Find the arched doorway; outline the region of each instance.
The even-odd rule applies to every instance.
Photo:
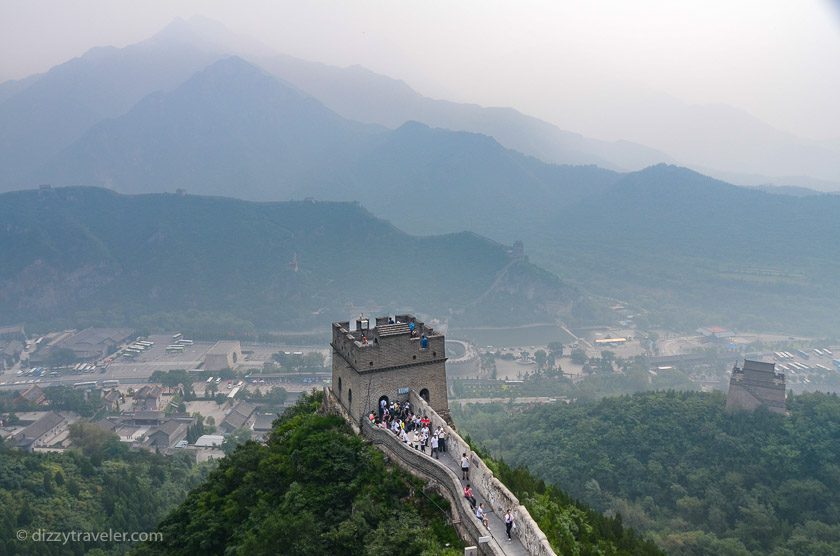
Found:
[[[388,407],[390,403],[389,399],[386,395],[382,395],[379,399],[377,403],[377,409],[380,420],[383,416],[383,409]],[[382,404],[383,400],[385,403],[384,405]]]
[[[424,388],[420,390],[419,394],[422,399],[428,403],[430,403],[430,398],[428,389]]]

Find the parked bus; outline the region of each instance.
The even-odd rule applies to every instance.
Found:
[[[110,380],[106,380],[102,381],[102,387],[107,388],[119,386],[119,380],[115,379],[108,379]]]
[[[177,333],[172,336],[172,340],[175,341],[176,341],[180,340],[183,336],[183,334],[179,333]]]
[[[95,381],[89,381],[85,382],[80,382],[76,383],[73,385],[74,389],[82,389],[93,388],[97,386],[97,382]]]

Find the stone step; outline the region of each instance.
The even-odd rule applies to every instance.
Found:
[[[396,324],[390,324],[378,325],[376,328],[379,336],[389,336],[402,334],[406,334],[410,333],[409,325],[406,323],[398,323]]]

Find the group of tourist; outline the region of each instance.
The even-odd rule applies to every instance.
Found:
[[[389,403],[383,398],[379,404],[378,416],[371,412],[368,417],[371,425],[389,429],[401,439],[401,441],[424,453],[429,447],[429,455],[439,460],[439,454],[447,451],[446,440],[446,432],[441,425],[434,428],[427,415],[420,416],[412,412],[410,401],[401,402],[395,401]]]
[[[378,413],[370,412],[368,418],[371,426],[381,427],[389,430],[399,437],[402,442],[421,452],[426,454],[426,447],[430,449],[429,456],[439,459],[439,454],[447,451],[446,441],[447,437],[446,431],[442,426],[434,427],[427,415],[419,416],[412,411],[411,403],[407,401],[402,402],[396,401],[388,402],[384,398],[379,402]],[[478,521],[489,530],[488,510],[484,508],[484,503],[478,503],[469,482],[464,488],[464,496],[469,502]],[[511,531],[516,528],[513,512],[509,509],[505,513],[504,520],[508,543],[512,540]],[[467,453],[463,453],[460,460],[463,481],[469,481],[470,461]]]
[[[488,512],[485,508],[483,503],[479,503],[478,504],[471,487],[469,483],[464,488],[464,496],[470,504],[479,522],[489,531],[489,521],[487,516]],[[507,509],[504,517],[504,521],[506,529],[507,541],[509,542],[512,540],[511,531],[516,527],[513,514],[511,510]]]

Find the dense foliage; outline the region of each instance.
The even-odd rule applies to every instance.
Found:
[[[141,533],[154,531],[157,524],[205,475],[206,466],[196,466],[186,454],[168,457],[145,452],[130,452],[115,436],[93,425],[74,425],[73,435],[76,448],[64,453],[39,454],[23,452],[0,443],[0,554],[122,554],[129,548],[129,544],[117,542],[40,542],[15,540],[19,530],[25,530],[30,537],[37,530],[60,532],[97,532],[110,530]]]
[[[512,468],[502,460],[496,460],[479,448],[473,448],[493,471],[495,476],[508,487],[526,508],[538,524],[557,554],[582,556],[591,555],[625,555],[629,556],[656,555],[661,553],[654,543],[644,539],[631,529],[623,526],[621,516],[605,516],[580,503],[558,488],[534,477],[525,467]]]
[[[837,554],[840,550],[840,468],[840,400],[836,395],[802,394],[788,399],[789,417],[764,412],[726,414],[722,393],[659,392],[604,399],[596,403],[554,404],[519,412],[500,406],[472,406],[452,412],[457,422],[491,453],[516,465],[525,465],[537,475],[600,510],[621,514],[625,524],[646,531],[669,553],[794,556]]]
[[[267,446],[248,442],[226,457],[199,488],[192,492],[184,503],[159,525],[165,541],[140,547],[139,554],[213,554],[366,555],[397,553],[404,555],[460,554],[460,543],[454,529],[448,525],[448,504],[440,497],[423,491],[423,483],[386,462],[381,453],[353,434],[341,418],[316,414],[321,396],[305,396],[277,421]]]

